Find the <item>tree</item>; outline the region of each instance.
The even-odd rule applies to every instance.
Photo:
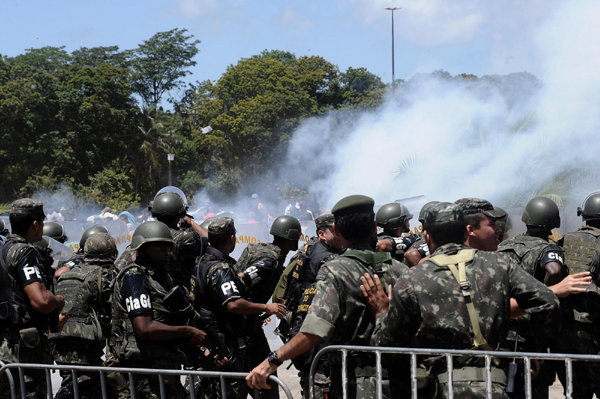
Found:
[[[190,74],[189,68],[197,65],[193,59],[199,51],[198,46],[199,40],[190,41],[194,35],[185,35],[187,29],[176,29],[157,33],[153,37],[139,45],[137,49],[133,50],[133,57],[131,61],[131,68],[135,73],[134,89],[142,98],[145,104],[151,104],[158,105],[165,93],[183,85],[182,78]]]
[[[90,48],[82,47],[79,49],[72,52],[71,56],[73,65],[87,66],[96,68],[97,67],[104,63],[114,66],[121,67],[127,67],[128,60],[131,56],[131,51],[126,51],[120,52],[118,46],[112,46],[104,47],[96,47]]]
[[[46,46],[38,49],[31,48],[26,50],[26,54],[19,55],[9,60],[15,65],[25,65],[37,68],[49,73],[59,69],[68,67],[71,61],[70,55],[64,50],[65,46],[59,47]]]

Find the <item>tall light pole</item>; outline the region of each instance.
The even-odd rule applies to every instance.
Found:
[[[392,85],[393,93],[394,95],[396,91],[395,74],[394,53],[394,11],[401,9],[401,7],[385,7],[386,10],[390,10],[392,14],[392,67]]]

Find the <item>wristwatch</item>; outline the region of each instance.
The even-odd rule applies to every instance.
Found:
[[[267,359],[270,364],[278,367],[278,366],[282,365],[283,362],[279,360],[276,352],[275,351],[271,351],[273,352],[270,352]]]

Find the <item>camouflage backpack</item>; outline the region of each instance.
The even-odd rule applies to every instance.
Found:
[[[600,245],[600,229],[594,227],[586,226],[575,232],[567,233],[563,239],[563,248],[565,252],[565,262],[569,269],[569,274],[573,274],[585,271],[591,271],[595,282],[598,282],[598,271],[594,270],[590,270],[592,259],[594,252]]]
[[[101,293],[102,266],[92,266],[85,263],[82,263],[60,276],[57,281],[56,288],[56,295],[62,295],[65,299],[65,305],[62,312],[70,314],[69,320],[64,326],[61,332],[49,335],[51,339],[73,337],[96,341],[102,340],[104,337],[102,326],[100,319],[100,309],[96,309],[92,302],[94,294],[85,283],[87,279],[92,278],[98,281],[96,286],[97,290],[96,294],[100,297]]]

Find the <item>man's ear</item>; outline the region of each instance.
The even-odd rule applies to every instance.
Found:
[[[332,229],[334,236],[338,236],[341,237],[341,235],[335,223],[335,221],[332,225]]]
[[[466,232],[465,241],[467,236],[471,236],[475,234],[476,233],[474,233],[476,229],[471,225],[467,224],[466,228]]]

